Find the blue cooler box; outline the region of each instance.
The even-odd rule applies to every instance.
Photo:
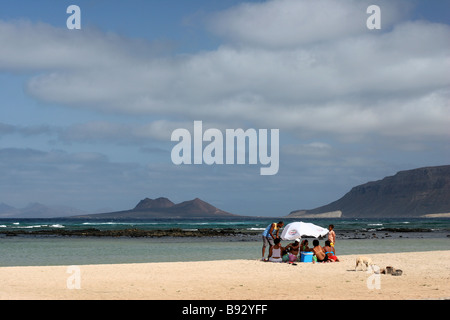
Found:
[[[313,254],[312,252],[303,252],[301,253],[300,262],[312,262]]]

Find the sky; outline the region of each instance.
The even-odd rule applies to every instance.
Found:
[[[55,0],[23,1],[0,2],[0,202],[19,208],[33,202],[74,207],[89,212],[113,211],[133,208],[141,199],[166,197],[176,203],[198,198],[231,213],[255,216],[281,216],[298,209],[312,209],[339,199],[354,186],[386,177],[402,170],[450,164],[450,2],[443,0],[341,0],[281,0],[259,1],[215,0],[134,0],[130,1],[102,0]],[[202,121],[204,131],[212,128],[225,134],[227,129],[279,129],[279,171],[272,175],[260,175],[261,164],[174,164],[171,154],[178,142],[170,138],[175,129],[183,128],[194,134],[194,121]],[[68,29],[67,20],[73,15],[66,10],[72,4],[81,9],[81,29]],[[367,28],[373,12],[366,13],[370,5],[378,5],[380,29]]]

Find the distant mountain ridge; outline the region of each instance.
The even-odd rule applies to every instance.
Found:
[[[162,197],[155,199],[146,198],[140,201],[133,210],[143,210],[154,209],[167,208],[171,207],[175,205],[173,202],[166,198]]]
[[[434,214],[441,214],[450,213],[450,164],[445,166],[427,167],[403,171],[399,172],[393,176],[386,177],[381,180],[366,183],[355,187],[341,198],[327,205],[310,210],[299,210],[293,211],[286,217],[291,218],[298,218],[334,212],[342,212],[341,218],[390,217],[388,218],[407,217],[421,217]]]
[[[17,209],[4,203],[0,203],[0,217],[2,214],[6,214],[6,215],[10,213],[15,212]]]
[[[226,217],[237,217],[239,216],[222,210],[198,198],[176,204],[164,197],[154,199],[146,198],[140,201],[133,209],[129,210],[113,212],[80,215],[71,217],[72,218],[105,219],[141,219],[164,218],[203,218]]]
[[[381,180],[369,182],[352,188],[349,192],[339,199],[326,205],[310,210],[294,210],[285,218],[377,218],[384,217],[388,218],[407,217],[450,217],[450,165],[443,166],[427,167],[402,171]],[[98,213],[87,213],[77,209],[65,206],[48,206],[38,203],[31,203],[24,208],[19,209],[0,202],[0,218],[59,218],[118,219],[186,218],[230,218],[243,216],[230,213],[217,208],[210,204],[198,198],[176,204],[167,198],[161,197],[156,199],[144,198],[133,209],[121,211]]]
[[[74,208],[66,206],[49,206],[39,203],[34,202],[29,204],[23,208],[16,208],[8,205],[4,203],[0,203],[0,218],[49,218],[65,216],[74,215],[84,214],[85,212],[81,210]]]

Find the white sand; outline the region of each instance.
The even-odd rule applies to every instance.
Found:
[[[0,299],[139,299],[198,300],[211,299],[215,300],[322,299],[433,299],[450,298],[450,251],[429,252],[376,254],[369,255],[376,264],[381,267],[391,266],[404,272],[401,276],[368,273],[364,271],[354,271],[356,255],[340,256],[341,262],[320,264],[302,263],[295,265],[247,260],[237,260],[202,262],[151,263],[106,265],[83,265],[78,267],[80,289],[73,288],[77,274],[69,270],[67,266],[27,267],[0,267]]]

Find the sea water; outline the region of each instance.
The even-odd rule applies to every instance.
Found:
[[[244,219],[233,221],[176,221],[105,221],[40,220],[33,219],[19,220],[0,220],[0,232],[4,230],[73,229],[97,228],[102,230],[131,228],[152,229],[166,229],[177,228],[192,230],[204,228],[220,229],[224,228],[251,232],[254,236],[246,237],[210,237],[192,238],[164,237],[160,238],[100,237],[75,237],[26,235],[13,237],[0,234],[0,266],[28,266],[133,263],[226,260],[245,259],[260,259],[262,244],[259,233],[275,219]],[[329,223],[334,223],[337,236],[336,247],[337,255],[385,253],[392,252],[412,252],[438,250],[449,250],[450,219],[417,219],[333,220],[313,221],[326,228]],[[400,229],[406,232],[400,237],[359,238],[352,236],[343,239],[343,233],[355,235],[366,234],[370,235],[374,232],[383,236],[386,229]],[[291,241],[282,241],[283,246]],[[412,229],[418,232],[407,232]],[[291,222],[285,219],[285,223]]]
[[[195,230],[204,228],[219,229],[225,229],[230,228],[239,231],[263,231],[268,224],[282,220],[287,224],[291,222],[298,221],[298,219],[254,217],[240,217],[238,218],[216,219],[163,219],[141,220],[90,220],[63,218],[35,219],[0,219],[0,232],[4,231],[21,229],[33,231],[34,230],[55,230],[59,229],[78,230],[92,228],[103,230],[115,230],[131,228],[137,228],[145,230],[162,230],[176,228],[187,230]],[[303,221],[313,223],[326,228],[330,224],[334,224],[336,230],[345,231],[380,231],[386,229],[402,229],[406,230],[419,229],[430,232],[450,232],[450,218],[391,218],[349,219],[333,218],[331,219],[304,219]]]
[[[249,259],[253,260],[261,258],[262,241],[225,241],[201,239],[184,239],[120,238],[46,238],[14,237],[14,238],[0,238],[0,266],[31,266],[64,265],[105,264],[130,263],[170,262]],[[336,243],[337,255],[386,253],[399,252],[413,252],[439,250],[450,250],[450,240],[446,238],[432,238],[428,239],[364,239],[342,240]],[[282,241],[283,246],[291,241]]]

